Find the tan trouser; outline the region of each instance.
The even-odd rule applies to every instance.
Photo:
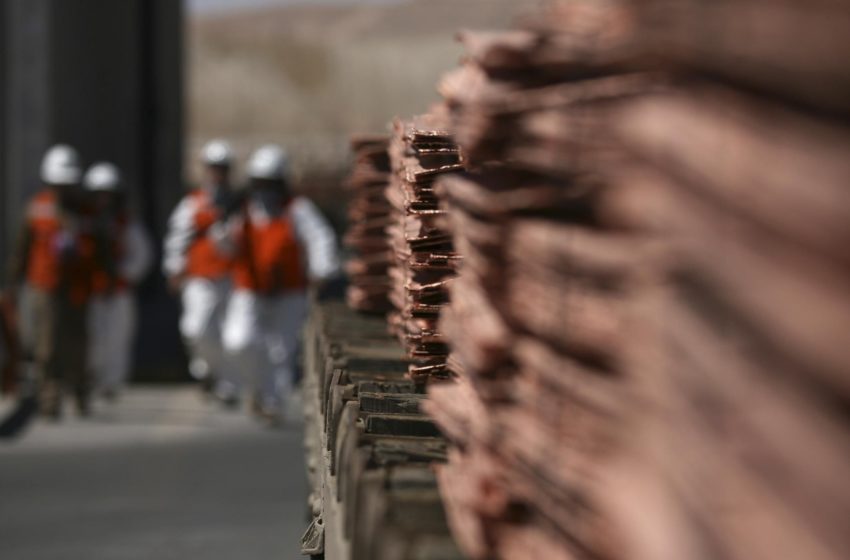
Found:
[[[40,402],[43,413],[50,415],[59,415],[63,391],[69,390],[73,393],[79,410],[87,411],[89,406],[90,384],[86,360],[87,339],[86,306],[72,306],[64,297],[33,289],[31,305],[33,340],[32,350],[38,379],[40,384]]]

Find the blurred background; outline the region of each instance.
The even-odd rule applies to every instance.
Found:
[[[0,263],[7,263],[28,202],[41,188],[39,165],[48,147],[64,142],[80,149],[83,167],[105,159],[119,166],[135,212],[153,236],[157,263],[136,290],[139,318],[131,390],[80,415],[34,421],[23,437],[0,441],[0,559],[295,558],[306,523],[311,522],[307,552],[319,555],[325,532],[368,558],[456,559],[437,545],[420,557],[413,537],[449,535],[473,558],[848,559],[850,419],[850,260],[848,254],[850,151],[850,9],[838,0],[2,0],[0,4]],[[349,214],[349,303],[320,296],[305,337],[303,383],[282,400],[271,427],[241,413],[250,400],[215,398],[191,383],[178,325],[179,307],[160,270],[162,242],[170,212],[200,177],[199,151],[212,138],[226,139],[236,150],[234,182],[242,184],[248,154],[267,142],[283,144],[291,156],[293,189],[314,199],[341,237]],[[6,291],[0,301],[0,365],[6,366],[0,398],[0,438],[7,419],[38,408],[31,356],[22,356]],[[421,115],[440,99],[435,86],[465,55],[462,66],[443,86],[448,113],[398,125],[391,139],[360,138],[350,156],[352,134],[387,133],[391,118]],[[40,237],[48,259],[71,255],[67,236]],[[465,35],[466,49],[453,40],[459,29],[504,30],[526,13],[537,14],[507,33]],[[221,196],[218,207],[240,212],[240,197]],[[197,240],[205,225],[196,220],[181,239]],[[42,299],[40,316],[49,317],[59,300]],[[285,182],[254,172],[257,199],[264,181]],[[405,348],[387,333],[386,311]],[[466,166],[465,172],[436,183],[434,177]],[[208,173],[228,159],[210,156]],[[258,255],[246,241],[240,256]],[[174,292],[186,286],[175,274]]]
[[[104,159],[119,165],[134,208],[152,234],[159,259],[167,218],[188,187],[198,180],[197,158],[201,143],[213,137],[227,138],[236,149],[238,181],[247,154],[262,143],[279,142],[290,151],[298,190],[312,196],[339,230],[343,227],[344,204],[339,186],[348,162],[348,138],[354,132],[384,131],[392,115],[420,113],[438,98],[434,86],[442,73],[456,66],[461,50],[452,37],[460,27],[505,27],[518,12],[538,2],[507,0],[120,0],[2,0],[0,12],[0,263],[7,263],[28,200],[40,189],[39,164],[47,147],[64,142],[79,148],[85,166]],[[297,420],[280,431],[261,430],[245,415],[229,413],[202,400],[193,385],[166,388],[152,383],[189,381],[178,329],[179,305],[168,291],[157,263],[137,292],[139,320],[132,380],[138,384],[115,408],[99,404],[93,419],[66,418],[61,425],[38,421],[21,439],[0,446],[0,558],[174,558],[295,557],[307,514],[301,427]],[[11,415],[12,399],[0,400],[0,416]]]
[[[262,142],[273,141],[287,146],[293,158],[293,171],[298,182],[325,211],[340,231],[345,213],[337,195],[339,182],[346,172],[349,155],[348,137],[355,133],[385,131],[391,117],[421,113],[439,99],[435,88],[440,76],[456,65],[463,49],[453,37],[460,28],[504,29],[517,15],[540,3],[535,0],[311,0],[194,0],[187,3],[186,70],[187,106],[186,155],[185,166],[191,178],[197,176],[197,153],[205,139],[216,137],[230,138],[241,161]]]
[[[86,162],[112,160],[122,169],[135,206],[158,242],[168,216],[187,186],[197,180],[197,151],[206,138],[224,137],[233,143],[241,162],[252,148],[266,142],[280,142],[291,152],[298,190],[309,192],[338,229],[343,227],[343,209],[337,188],[347,166],[348,138],[352,133],[384,131],[391,116],[420,113],[439,98],[434,87],[441,74],[457,65],[461,50],[452,37],[459,28],[504,28],[520,13],[539,4],[537,0],[192,0],[183,3],[170,0],[74,0],[5,0],[0,6],[0,108],[0,217],[0,262],[6,262],[25,202],[39,187],[37,168],[46,147],[61,141],[77,146]],[[176,330],[177,305],[166,294],[161,276],[155,269],[139,291],[141,310],[135,380],[184,380],[185,365]]]
[[[231,137],[241,153],[270,138],[289,146],[302,173],[339,171],[348,158],[347,138],[352,132],[383,131],[391,115],[419,113],[439,99],[434,86],[442,74],[456,65],[462,49],[452,37],[459,27],[504,28],[525,3],[507,0],[347,0],[327,1],[260,0],[234,1],[195,0],[188,3],[187,65],[188,113],[187,146],[194,152],[207,137],[220,136]]]

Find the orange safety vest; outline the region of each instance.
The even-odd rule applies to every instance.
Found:
[[[57,194],[50,190],[45,190],[38,194],[31,202],[28,210],[27,223],[31,236],[31,242],[27,259],[27,281],[33,286],[44,291],[54,293],[61,290],[66,294],[71,302],[78,305],[84,304],[90,295],[92,278],[94,271],[96,249],[94,237],[88,231],[71,232],[62,224],[60,207]]]
[[[103,263],[97,263],[93,279],[93,292],[96,294],[103,294],[112,289],[119,291],[127,289],[130,285],[127,280],[119,275],[113,279],[107,270],[103,267]],[[111,246],[113,261],[117,266],[125,257],[126,248],[124,242],[127,228],[129,221],[126,216],[121,215],[112,222],[114,227],[110,228]]]
[[[187,195],[194,198],[198,207],[195,216],[195,237],[188,250],[188,255],[186,272],[188,276],[218,279],[232,272],[233,259],[221,255],[212,239],[207,236],[207,231],[220,217],[220,210],[213,205],[208,193],[202,189],[198,189]]]
[[[234,268],[234,283],[237,288],[243,289],[266,295],[306,289],[307,283],[300,247],[296,237],[293,222],[286,207],[279,216],[271,219],[266,224],[258,224],[252,221],[248,211],[245,212],[240,247]]]

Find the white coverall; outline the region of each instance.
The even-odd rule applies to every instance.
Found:
[[[136,307],[132,288],[122,288],[107,294],[101,294],[94,297],[90,303],[88,312],[89,344],[89,366],[93,374],[96,387],[102,391],[118,391],[126,384],[130,370],[132,349],[136,326]],[[122,259],[117,263],[119,276],[128,282],[131,286],[137,284],[148,271],[152,263],[153,253],[150,239],[142,225],[137,220],[131,220],[124,229],[123,252]]]
[[[231,297],[226,311],[223,339],[225,351],[234,357],[241,370],[252,377],[256,400],[264,413],[278,415],[294,383],[298,340],[307,312],[307,290],[283,292],[277,295],[265,296],[237,287]],[[339,260],[334,232],[317,207],[308,198],[296,197],[282,212],[288,212],[306,267],[305,273],[309,281],[327,280],[338,273]],[[248,202],[247,210],[253,223],[261,224],[273,218],[254,200]],[[235,217],[228,225],[230,242],[235,242],[242,228],[242,217]]]
[[[188,252],[196,237],[196,214],[202,210],[198,198],[190,195],[183,198],[170,217],[164,243],[163,270],[167,277],[177,277],[185,275],[181,288],[182,313],[179,325],[180,332],[187,345],[190,356],[189,371],[194,378],[201,380],[213,374],[217,377],[216,394],[222,398],[230,398],[238,387],[238,373],[233,370],[232,365],[222,349],[221,337],[225,306],[231,290],[231,279],[229,274],[216,278],[187,275]],[[213,235],[212,229],[202,235]]]

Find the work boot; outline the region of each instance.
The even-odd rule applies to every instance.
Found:
[[[216,377],[210,374],[203,378],[199,380],[202,397],[205,401],[216,397],[215,392],[217,384]]]
[[[90,403],[86,400],[87,401],[76,402],[77,413],[80,418],[88,418],[92,416],[92,411]]]
[[[62,415],[62,411],[60,403],[54,403],[40,408],[40,412],[44,418],[54,422],[58,422],[61,421]]]
[[[240,400],[238,396],[234,394],[217,394],[216,397],[219,401],[226,409],[231,410],[238,410],[240,404]]]
[[[91,404],[91,399],[87,393],[79,393],[75,395],[76,407],[77,412],[78,416],[82,418],[86,418],[90,417],[92,413]]]
[[[251,400],[250,407],[250,411],[251,415],[259,418],[262,413],[262,404],[259,395],[254,394]]]
[[[217,383],[216,377],[206,361],[200,358],[192,358],[188,366],[190,375],[199,382],[202,396],[205,400],[214,397],[214,393]]]
[[[217,380],[214,392],[215,397],[227,410],[238,410],[240,403],[240,397],[238,388],[232,383],[225,380]]]
[[[61,404],[61,392],[58,383],[52,380],[43,381],[39,394],[39,413],[46,418],[55,421],[59,421],[62,415]]]
[[[264,408],[259,412],[258,418],[262,424],[269,428],[279,428],[283,426],[284,422],[284,418],[282,412],[278,409],[268,409]]]
[[[271,402],[267,400],[255,397],[252,406],[252,411],[255,417],[264,425],[271,428],[276,428],[282,426],[284,422],[283,406],[279,403]]]

